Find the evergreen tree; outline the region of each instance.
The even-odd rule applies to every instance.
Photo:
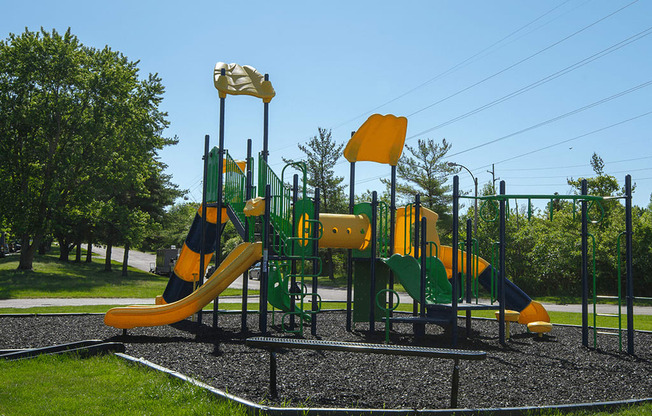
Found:
[[[448,180],[452,174],[459,172],[459,168],[450,166],[443,160],[452,146],[446,139],[442,139],[441,143],[437,143],[432,139],[418,139],[416,146],[405,145],[406,152],[404,152],[397,166],[397,184],[396,188],[397,198],[402,203],[413,203],[416,194],[420,194],[421,203],[438,214],[439,218],[437,226],[440,237],[451,234],[452,218],[452,184],[448,184]],[[388,179],[381,180],[387,186],[391,185]]]
[[[343,177],[335,175],[334,168],[343,153],[344,144],[337,144],[332,137],[331,131],[318,126],[318,135],[314,136],[305,144],[298,144],[298,148],[307,156],[305,160],[308,178],[307,182],[310,192],[314,194],[314,188],[320,188],[320,211],[330,213],[347,213],[347,202],[344,193]],[[333,249],[329,248],[325,259],[326,267],[323,269],[328,270],[330,279],[334,279],[335,267]],[[285,163],[295,163],[291,160],[284,159]],[[341,253],[337,252],[339,258]]]
[[[310,192],[314,195],[314,188],[320,188],[320,203],[322,212],[337,213],[342,213],[346,212],[346,199],[344,193],[343,177],[335,175],[334,168],[343,153],[344,144],[337,144],[332,137],[331,131],[318,126],[318,135],[314,136],[305,144],[298,144],[298,148],[307,156],[305,160],[308,178],[307,182]],[[286,163],[295,163],[295,161],[283,158]]]

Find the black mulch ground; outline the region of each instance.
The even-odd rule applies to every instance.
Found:
[[[212,315],[204,316],[205,325],[184,321],[170,326],[132,329],[125,338],[121,331],[103,325],[103,316],[38,316],[18,317],[0,316],[0,348],[27,348],[95,338],[125,342],[127,354],[145,359],[203,381],[215,387],[255,402],[264,402],[271,405],[306,405],[316,407],[415,408],[449,408],[452,361],[414,357],[393,357],[380,355],[290,350],[278,354],[279,378],[278,383],[279,401],[268,400],[269,353],[245,347],[244,338],[257,334],[257,316],[250,316],[248,334],[240,334],[240,315],[220,314],[220,330],[211,328]],[[550,336],[542,340],[536,339],[521,325],[512,325],[512,338],[507,348],[501,347],[498,341],[496,321],[474,321],[472,339],[460,341],[460,348],[488,351],[487,360],[461,362],[459,406],[463,408],[484,408],[582,403],[652,397],[652,333],[635,333],[635,357],[618,351],[618,337],[598,335],[599,349],[581,347],[581,329],[556,326]],[[347,341],[383,342],[383,324],[377,324],[377,333],[368,334],[368,324],[357,324],[356,332],[348,333],[345,329],[345,315],[341,312],[326,312],[319,315],[318,338]],[[395,325],[391,343],[425,345],[448,348],[450,341],[439,327],[430,326],[422,343],[415,342],[410,324]],[[276,327],[272,327],[271,336],[281,336]],[[313,338],[307,328],[305,338]]]

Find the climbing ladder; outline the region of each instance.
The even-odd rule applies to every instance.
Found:
[[[315,231],[315,227],[321,228],[319,222],[314,219],[314,205],[307,195],[306,187],[307,177],[305,163],[294,163],[284,166],[280,179],[260,155],[259,160],[258,183],[258,195],[264,197],[266,185],[270,185],[270,221],[272,228],[269,238],[272,250],[278,257],[270,262],[270,276],[268,284],[268,300],[273,307],[284,311],[281,321],[282,331],[302,334],[305,320],[320,310],[321,298],[317,293],[308,292],[306,281],[317,277],[321,272],[321,261],[315,249],[319,237]],[[302,186],[300,191],[296,182],[291,188],[286,185],[283,176],[287,167],[294,167],[302,173]],[[307,308],[306,297],[315,297],[319,303],[317,308]],[[295,316],[299,317],[297,326],[293,326]]]

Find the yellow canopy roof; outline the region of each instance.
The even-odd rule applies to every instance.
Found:
[[[215,66],[214,71],[214,84],[219,93],[220,98],[225,98],[227,94],[236,95],[249,95],[263,99],[263,102],[269,103],[275,95],[274,89],[270,81],[265,81],[264,76],[251,66],[241,66],[235,63],[227,64],[219,61]],[[221,75],[221,68],[225,68],[225,76]]]
[[[374,114],[368,118],[366,122],[362,125],[349,141],[344,151],[344,156],[349,162],[364,161],[371,161],[396,166],[402,153],[407,127],[407,119],[404,117],[397,117],[391,114],[387,115]]]

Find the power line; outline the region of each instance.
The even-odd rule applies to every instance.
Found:
[[[464,67],[472,62],[477,57],[513,36],[517,33],[530,26],[564,5],[571,0],[567,0],[561,4],[551,9],[525,25],[513,31],[509,34],[480,51],[435,76],[392,99],[372,109],[339,124],[333,127],[333,130],[374,112],[379,109],[404,97],[434,81],[435,81]]]
[[[638,0],[634,1],[603,17],[575,32],[525,58],[483,79],[448,96],[435,102],[412,113],[407,116],[408,118],[445,101],[458,95],[499,75],[539,55],[548,50],[581,33],[614,15],[636,3]],[[409,138],[413,138],[416,136],[412,136]]]
[[[580,108],[571,111],[539,123],[502,137],[479,144],[448,156],[448,157],[452,157],[475,150],[520,134],[555,122],[587,110],[610,101],[651,85],[652,85],[652,80],[651,80],[631,88],[592,103]]]
[[[639,115],[592,131],[569,139],[563,140],[559,142],[537,149],[530,151],[508,158],[498,161],[493,164],[498,164],[513,160],[555,147],[559,145],[567,143],[593,134],[607,130],[612,128],[632,121],[652,114],[652,111],[650,111]],[[484,165],[473,170],[483,169],[491,165]]]
[[[597,133],[652,114],[652,111],[650,111],[630,118],[592,131],[569,139],[564,140],[548,146],[528,152],[493,163],[496,164],[512,160],[534,153],[562,144]],[[543,122],[507,136],[491,141],[490,143],[509,137],[513,136],[522,132],[527,131],[550,121],[549,119],[547,122]],[[387,174],[383,174],[363,179],[358,183],[364,183],[389,176]],[[611,163],[617,163],[634,160],[652,158],[652,156],[647,156],[645,157],[631,159],[615,162],[608,162]],[[473,172],[490,167],[492,164],[488,164],[472,169]],[[472,149],[467,149],[467,150],[445,157],[449,158]],[[547,169],[560,169],[558,168],[536,168],[532,169],[522,169],[524,170]],[[587,165],[583,164],[581,165],[570,166],[572,167],[584,167]],[[640,85],[649,85],[652,81],[650,81]],[[619,96],[621,93],[611,97]]]
[[[605,49],[552,74],[526,86],[512,92],[500,98],[483,105],[475,109],[454,118],[422,131],[407,138],[409,140],[435,130],[446,126],[492,107],[540,86],[580,68],[621,48],[652,34],[652,26],[645,30],[634,35]]]
[[[492,48],[508,39],[517,33],[530,26],[561,7],[568,3],[571,0],[566,1],[548,11],[521,27],[513,31],[509,34],[485,48],[433,77],[390,100],[346,121],[340,123],[328,129],[336,129],[356,120],[406,96],[432,82],[444,77],[469,64],[476,58]],[[295,145],[294,143],[278,148],[272,150],[274,151],[284,150]],[[297,141],[304,141],[313,137],[311,135]],[[537,30],[556,19],[553,19],[543,25],[539,26]]]
[[[589,166],[589,162],[577,165],[556,166],[550,167],[551,166],[545,167],[535,168],[531,167],[523,168],[514,168],[502,169],[502,171],[523,171],[546,170],[555,170]],[[633,158],[614,161],[603,161],[607,164],[614,164],[635,161],[639,160],[652,159],[652,156],[647,156],[643,157]]]
[[[567,178],[572,175],[555,175],[553,176],[523,176],[509,177],[509,176],[502,178],[506,180],[509,179],[522,179],[526,180],[533,179],[550,179]],[[613,176],[620,173],[627,173],[641,171],[652,170],[652,168],[641,168],[639,169],[632,169],[617,171],[613,171],[605,174]],[[573,175],[578,177],[585,178],[595,176],[595,173],[588,173],[590,174]]]

